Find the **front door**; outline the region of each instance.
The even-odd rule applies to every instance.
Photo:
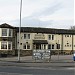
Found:
[[[41,44],[36,44],[36,49],[41,49]]]

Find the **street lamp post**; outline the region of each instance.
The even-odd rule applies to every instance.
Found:
[[[22,0],[21,0],[20,5],[20,21],[19,32],[19,44],[18,55],[18,62],[20,62],[20,38],[21,26],[21,18],[22,6]]]
[[[60,48],[59,43],[59,39],[58,41],[58,45],[57,43],[58,47],[58,61],[59,59],[59,48],[60,50],[59,46]]]

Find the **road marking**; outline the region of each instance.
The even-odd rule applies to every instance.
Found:
[[[73,68],[66,68],[69,70],[75,70],[75,67],[71,67]]]
[[[26,74],[16,73],[12,73],[4,72],[0,72],[0,75],[33,75],[31,74]]]

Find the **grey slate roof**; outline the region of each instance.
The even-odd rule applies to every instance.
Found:
[[[46,28],[41,28],[29,27],[21,27],[21,32],[36,33],[44,33],[57,34],[75,34],[75,30],[65,29],[58,29]],[[17,29],[17,32],[19,32],[19,27],[15,28]]]
[[[1,23],[0,28],[9,28],[13,29],[16,28],[6,23],[3,24],[2,25]]]
[[[40,33],[53,34],[75,34],[75,30],[65,29],[59,29],[47,28],[34,27],[21,27],[21,32],[25,33],[23,32],[32,33]],[[14,27],[6,23],[3,24],[2,25],[1,23],[0,28],[10,28],[14,29],[15,28],[18,33],[19,31],[19,27]]]

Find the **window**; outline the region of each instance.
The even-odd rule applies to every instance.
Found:
[[[8,49],[11,49],[11,43],[8,43]]]
[[[69,35],[66,36],[69,37]]]
[[[51,35],[48,35],[48,39],[51,40]]]
[[[69,45],[66,46],[69,47]]]
[[[28,39],[30,39],[30,34],[28,34]]]
[[[30,39],[30,34],[24,34],[24,39]]]
[[[26,34],[24,34],[24,39],[26,39]]]
[[[54,35],[52,35],[52,40],[54,40]]]
[[[26,49],[26,44],[24,44],[23,47],[23,49]]]
[[[12,36],[12,31],[13,30],[9,29],[9,36]]]
[[[71,45],[70,46],[71,48]]]
[[[23,49],[30,49],[30,44],[24,44],[23,47]]]
[[[60,49],[60,44],[57,44],[57,49]],[[66,48],[66,45],[65,46]]]
[[[30,44],[27,44],[27,49],[30,49]]]
[[[7,49],[7,42],[1,42],[1,49]]]
[[[8,49],[8,50],[12,49],[12,42],[1,42],[1,49]]]
[[[54,44],[52,44],[52,49],[54,49]]]
[[[48,49],[51,49],[51,44],[49,44],[48,47]]]
[[[2,36],[7,36],[7,29],[2,29]]]
[[[46,49],[46,45],[44,43],[44,49]]]

